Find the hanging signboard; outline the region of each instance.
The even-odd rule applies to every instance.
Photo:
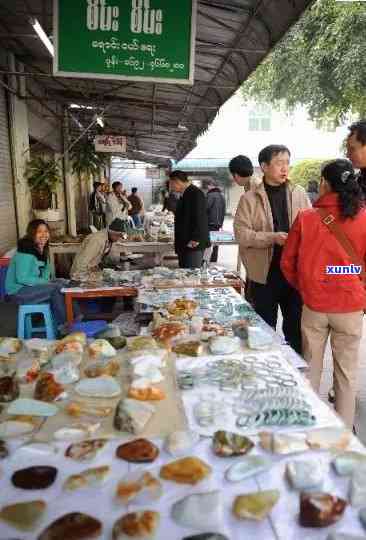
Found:
[[[127,141],[125,136],[105,135],[99,135],[95,137],[94,142],[95,152],[119,153],[126,153],[126,149]]]
[[[194,72],[194,52],[197,0],[54,0],[54,27],[53,31],[55,51],[53,70],[54,74],[65,77],[112,79],[124,79],[142,81],[193,84]]]

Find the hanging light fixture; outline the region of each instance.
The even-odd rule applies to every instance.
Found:
[[[102,128],[104,128],[104,120],[102,116],[100,115],[96,115],[95,118],[96,123]]]
[[[45,32],[37,19],[30,19],[30,23],[40,39],[48,50],[52,57],[53,55],[54,57],[54,47],[50,40]]]

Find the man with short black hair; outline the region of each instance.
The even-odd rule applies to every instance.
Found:
[[[131,208],[131,204],[123,194],[123,186],[121,182],[115,181],[112,185],[112,193],[108,196],[106,208],[106,217],[107,227],[111,224],[114,219],[120,219],[125,222],[125,227],[127,230],[128,222],[128,212]]]
[[[180,268],[200,268],[203,260],[204,250],[210,246],[207,209],[206,199],[204,193],[197,187],[190,182],[185,172],[177,170],[170,173],[170,189],[177,193],[181,193],[182,195],[178,202],[175,215],[175,251],[178,256]]]
[[[244,191],[249,191],[254,184],[252,177],[254,172],[253,165],[250,159],[243,155],[239,155],[231,159],[229,163],[229,169],[233,179],[235,183],[239,186],[244,187]]]
[[[283,316],[283,330],[286,341],[301,355],[301,319],[302,303],[298,293],[285,279],[280,268],[282,247],[286,241],[289,229],[294,221],[299,210],[312,207],[304,189],[298,185],[293,185],[288,181],[290,150],[284,145],[270,145],[261,150],[257,159],[263,172],[263,183],[241,196],[234,222],[235,235],[239,245],[240,253],[250,281],[250,296],[257,312],[271,327],[276,328],[279,305]]]
[[[133,187],[131,191],[131,195],[127,198],[131,205],[129,212],[129,214],[132,218],[136,228],[141,228],[142,224],[141,214],[143,210],[143,202],[141,198],[137,195],[137,191],[138,191],[137,187]]]
[[[218,183],[213,179],[211,179],[206,182],[205,186],[207,190],[207,196],[206,194],[209,231],[220,231],[224,222],[226,210],[226,202],[221,190],[218,186]],[[210,262],[217,262],[218,258],[218,245],[214,245],[211,254]]]
[[[363,191],[365,198],[366,196],[366,119],[364,119],[353,123],[349,128],[350,132],[347,139],[347,156],[350,160],[354,168],[360,169],[361,175],[360,173],[359,184]]]

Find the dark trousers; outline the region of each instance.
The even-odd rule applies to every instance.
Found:
[[[201,268],[203,260],[204,250],[195,250],[187,248],[187,249],[177,251],[178,259],[180,268]]]
[[[275,329],[277,324],[278,307],[280,307],[283,318],[283,324],[282,329],[286,340],[290,345],[298,354],[302,354],[301,333],[301,325],[302,303],[299,293],[292,287],[288,284],[278,265],[273,265],[270,270],[267,282],[265,285],[252,281],[250,283],[250,295],[252,303],[256,311],[269,325]]]
[[[212,249],[210,260],[210,262],[214,262],[214,263],[218,261],[218,257],[219,247],[218,245],[214,245]],[[221,228],[216,228],[210,227],[210,231],[219,231],[220,229]]]
[[[29,286],[23,286],[15,295],[11,295],[10,298],[14,300],[18,304],[31,304],[50,303],[52,312],[55,318],[57,324],[61,324],[65,323],[66,318],[64,294],[60,292],[66,283],[62,280],[57,280],[44,284]]]
[[[218,255],[219,247],[218,245],[214,245],[212,249],[211,255],[210,262],[217,262],[218,260]]]

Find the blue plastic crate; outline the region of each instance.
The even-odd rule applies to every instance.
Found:
[[[81,322],[76,322],[72,324],[70,328],[70,332],[84,332],[88,337],[92,338],[98,333],[105,329],[108,325],[107,321],[101,320],[95,320],[91,321]]]

